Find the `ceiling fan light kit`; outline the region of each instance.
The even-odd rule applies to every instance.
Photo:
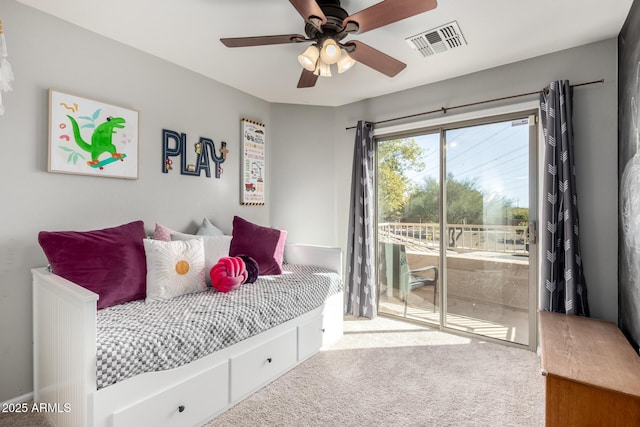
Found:
[[[347,52],[345,49],[342,49],[342,53],[340,58],[337,63],[338,71],[338,73],[342,73],[350,69],[356,62]]]
[[[318,60],[316,68],[313,73],[318,76],[325,77],[331,77],[331,73],[330,64],[327,64],[320,60]]]
[[[320,56],[323,62],[330,65],[337,63],[341,55],[341,50],[336,41],[332,38],[328,38],[322,43],[322,48],[320,52]]]
[[[311,45],[302,54],[298,56],[298,60],[301,66],[305,69],[310,71],[314,71],[316,67],[316,64],[320,55],[320,53],[315,45]]]
[[[271,36],[228,38],[219,39],[226,47],[245,47],[292,43],[313,42],[297,59],[303,69],[298,85],[299,88],[314,87],[318,76],[331,76],[331,65],[336,64],[340,74],[346,71],[358,62],[392,78],[407,66],[405,64],[359,41],[349,41],[344,44],[340,41],[351,34],[360,34],[428,11],[437,7],[437,0],[385,0],[351,15],[340,6],[340,0],[289,0],[304,20],[306,37],[299,34],[290,34]]]
[[[347,50],[340,47],[334,40],[333,43],[329,42],[325,42],[321,51],[314,45],[308,47],[302,54],[298,56],[298,60],[301,66],[305,69],[313,72],[316,76],[331,77],[331,65],[336,64],[338,73],[342,73],[350,69],[357,62],[348,54]],[[327,53],[323,53],[326,49]]]

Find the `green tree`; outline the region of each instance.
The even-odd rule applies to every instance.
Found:
[[[447,178],[447,222],[451,224],[481,224],[483,217],[483,194],[477,187],[476,181],[472,180],[457,181],[450,173]],[[427,177],[410,195],[405,211],[405,219],[416,222],[439,222],[440,192],[439,182],[434,177]]]
[[[528,222],[529,216],[529,210],[530,209],[526,208],[517,207],[513,209],[511,214],[511,218],[517,220],[521,220],[521,222]]]
[[[483,205],[484,195],[477,187],[477,181],[466,179],[462,181],[458,181],[454,179],[453,175],[449,174],[447,178],[447,222],[450,224],[483,224]]]
[[[513,201],[504,195],[494,194],[489,195],[485,194],[484,199],[484,224],[505,225],[512,225],[513,205]]]
[[[407,173],[421,172],[425,166],[422,160],[423,150],[413,139],[392,139],[378,142],[378,195],[379,217],[381,221],[398,221],[401,217],[410,195],[413,191],[414,187]]]
[[[427,177],[421,185],[417,186],[411,194],[405,208],[403,220],[408,222],[425,223],[439,223],[440,187],[437,180],[431,177]]]
[[[472,179],[457,180],[450,173],[447,177],[447,221],[448,225],[461,224],[503,224],[510,216],[513,204],[511,200],[501,195],[490,195],[480,191],[476,180]],[[440,184],[435,178],[429,177],[410,194],[404,213],[403,221],[412,222],[426,222],[439,223],[440,195]],[[455,248],[457,239],[462,232],[461,228],[449,228],[449,245]]]

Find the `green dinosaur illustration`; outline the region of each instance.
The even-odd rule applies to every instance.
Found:
[[[113,144],[112,139],[113,134],[116,133],[116,129],[124,128],[125,119],[118,117],[107,117],[106,121],[96,127],[91,137],[91,144],[84,141],[81,135],[78,123],[72,116],[67,115],[72,124],[74,137],[76,144],[83,150],[91,154],[91,161],[86,162],[90,166],[100,163],[99,156],[106,152],[110,153],[113,158],[122,158],[123,154],[117,152],[116,146]]]

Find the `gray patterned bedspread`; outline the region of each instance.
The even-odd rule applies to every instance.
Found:
[[[242,285],[231,293],[220,293],[210,288],[206,291],[148,304],[141,300],[99,310],[97,316],[97,389],[102,388],[141,373],[176,368],[269,329],[321,306],[328,297],[342,290],[342,280],[338,274],[319,267],[284,264],[284,274],[277,276],[260,276],[255,283]]]

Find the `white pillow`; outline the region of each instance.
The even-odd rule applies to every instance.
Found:
[[[143,239],[147,267],[146,302],[166,300],[185,294],[206,290],[205,276],[204,247],[203,242],[197,238],[187,241],[164,241],[149,239]]]
[[[197,235],[220,236],[224,235],[223,231],[214,225],[206,218],[204,218],[196,233]]]
[[[232,236],[223,235],[219,236],[201,236],[175,232],[171,234],[171,239],[174,241],[186,241],[194,239],[198,239],[202,241],[204,246],[205,267],[205,279],[207,284],[211,285],[210,270],[222,257],[228,257]]]

